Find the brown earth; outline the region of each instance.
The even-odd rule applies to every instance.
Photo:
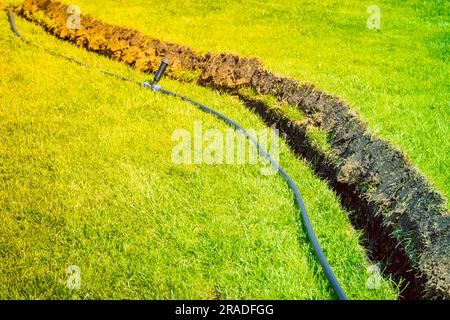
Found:
[[[405,298],[450,299],[450,217],[443,198],[409,162],[406,155],[387,142],[369,134],[365,125],[345,102],[307,84],[300,83],[296,80],[277,75],[265,69],[258,59],[223,53],[203,55],[186,46],[161,41],[129,28],[106,24],[88,15],[81,15],[81,30],[69,30],[66,25],[66,5],[51,0],[26,0],[16,11],[23,17],[40,25],[55,36],[134,67],[142,72],[153,73],[164,56],[172,62],[167,72],[173,79],[195,81],[200,85],[207,86],[238,95],[246,105],[256,111],[267,123],[276,125],[286,137],[292,148],[311,162],[315,171],[321,176],[327,179],[349,210],[351,219],[355,226],[365,231],[365,241],[370,257],[381,262],[389,275],[398,281],[402,278],[409,282],[403,294]],[[244,87],[251,88],[259,93],[276,97],[278,101],[296,106],[308,119],[301,123],[293,121],[273,111],[263,101],[240,93],[239,89]],[[333,153],[333,158],[316,148],[306,133],[308,126],[314,126],[328,133]]]

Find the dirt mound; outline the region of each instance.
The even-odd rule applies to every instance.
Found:
[[[126,63],[143,72],[151,73],[156,70],[162,57],[168,57],[172,63],[168,70],[169,76],[176,79],[195,81],[199,84],[223,90],[240,96],[247,106],[258,112],[267,123],[274,124],[283,132],[294,150],[312,162],[317,173],[328,180],[351,213],[351,218],[356,227],[365,230],[366,244],[372,257],[382,262],[388,272],[396,279],[404,278],[410,283],[403,294],[408,298],[441,298],[450,299],[450,218],[443,199],[408,161],[405,155],[387,142],[369,134],[366,127],[346,103],[307,84],[302,84],[295,80],[279,76],[265,69],[259,60],[226,53],[203,55],[186,46],[161,41],[132,29],[106,24],[88,15],[81,15],[80,30],[70,30],[67,26],[67,6],[50,0],[26,0],[17,12],[24,17],[42,26],[49,32],[76,45]],[[281,102],[296,106],[308,119],[299,123],[275,112],[263,101],[241,93],[239,88],[250,88],[261,94],[274,96]],[[307,132],[308,126],[314,126],[328,133],[333,156],[315,147]]]

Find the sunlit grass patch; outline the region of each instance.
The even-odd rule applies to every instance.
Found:
[[[192,132],[195,121],[201,121],[205,127],[225,131],[229,127],[215,118],[178,99],[157,94],[54,57],[26,45],[10,32],[7,20],[3,17],[0,24],[5,36],[0,39],[0,201],[0,298],[66,298],[85,299],[104,298],[129,299],[222,298],[330,299],[335,297],[302,229],[290,190],[279,176],[262,176],[257,165],[176,165],[171,161],[172,133],[181,128]],[[395,299],[398,291],[390,281],[383,280],[379,290],[369,290],[366,285],[369,264],[359,243],[359,234],[354,231],[337,198],[285,144],[280,145],[280,162],[293,177],[304,197],[323,249],[349,297]],[[234,98],[193,85],[164,80],[162,85],[203,102],[236,120],[246,128],[263,129],[266,125]],[[18,28],[32,41],[78,58],[91,65],[116,72],[143,81],[146,76],[124,66],[57,40],[22,19],[17,19]],[[73,264],[81,269],[81,285],[79,290],[68,290],[66,268]]]

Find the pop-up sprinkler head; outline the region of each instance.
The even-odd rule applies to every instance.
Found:
[[[156,85],[159,82],[163,75],[166,69],[169,64],[169,60],[167,58],[163,58],[159,67],[155,74],[152,84],[152,85]]]
[[[163,75],[166,69],[169,64],[169,60],[167,58],[163,58],[159,67],[154,76],[154,78],[152,82],[146,81],[141,85],[145,88],[151,87],[150,88],[154,91],[159,91],[161,88],[162,87],[157,84],[159,82]]]

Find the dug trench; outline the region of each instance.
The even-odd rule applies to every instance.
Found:
[[[70,30],[67,26],[67,5],[49,0],[25,0],[22,6],[15,8],[15,12],[24,18],[41,26],[50,33],[75,45],[125,63],[145,73],[154,73],[162,58],[167,57],[172,62],[167,72],[171,78],[183,81],[189,81],[237,96],[269,125],[275,125],[286,139],[293,150],[307,160],[318,175],[327,181],[340,197],[342,203],[347,209],[354,227],[364,231],[364,244],[371,259],[380,263],[385,273],[403,286],[402,299],[450,299],[450,217],[444,199],[410,163],[405,154],[387,142],[369,133],[367,127],[345,102],[318,89],[312,85],[277,75],[265,69],[259,59],[242,57],[235,54],[201,54],[186,46],[161,41],[129,28],[104,23],[88,15],[80,16],[80,30]],[[282,112],[282,108],[274,108],[264,97],[272,97],[278,106],[289,105],[304,116],[303,120],[294,119]],[[309,132],[314,128],[327,135],[329,150],[317,145]]]

